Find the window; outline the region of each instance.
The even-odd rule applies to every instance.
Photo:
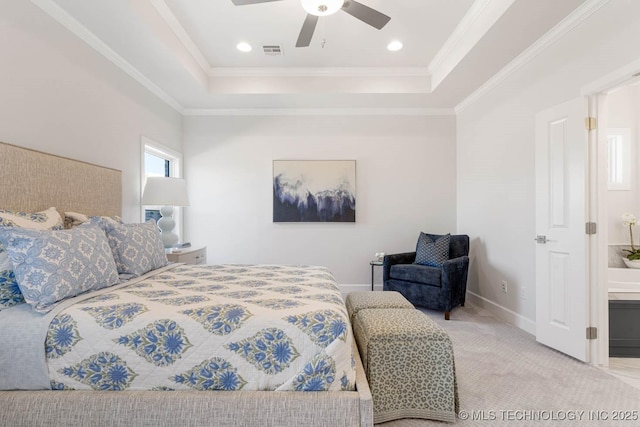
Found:
[[[630,129],[627,128],[623,129],[609,129],[607,133],[608,149],[608,190],[630,190],[631,184],[631,168],[630,161],[631,157],[630,136]]]
[[[164,158],[159,155],[145,151],[145,174],[147,177],[152,176],[163,176],[167,177],[171,176],[171,160]]]
[[[147,177],[154,176],[180,177],[180,170],[181,154],[150,139],[144,136],[141,138],[142,152],[142,173],[141,192],[143,191]],[[161,216],[160,214],[159,207],[153,207],[143,206],[142,216],[145,222],[150,219],[159,220]],[[181,209],[176,209],[173,216],[176,223],[176,231],[180,236],[181,224],[180,217]]]

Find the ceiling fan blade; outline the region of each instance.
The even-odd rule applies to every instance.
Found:
[[[237,6],[255,4],[264,3],[278,1],[282,1],[280,0],[230,0],[234,3],[233,4]]]
[[[341,9],[356,18],[378,29],[382,29],[390,20],[390,17],[356,1],[352,0],[347,0]]]
[[[307,47],[309,46],[318,21],[318,16],[308,14],[305,20],[296,43],[296,47]]]

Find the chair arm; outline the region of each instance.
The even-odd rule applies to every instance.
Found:
[[[415,260],[416,252],[408,252],[404,253],[400,253],[396,254],[385,255],[383,259],[383,280],[389,279],[391,266],[397,264],[412,264]]]
[[[464,295],[466,292],[466,287],[469,262],[469,256],[463,256],[457,258],[451,259],[444,262],[442,276],[442,287],[445,292],[457,295]]]

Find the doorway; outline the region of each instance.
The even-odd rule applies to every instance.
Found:
[[[565,320],[562,316],[537,316],[537,329],[540,329],[540,323],[546,322],[555,326],[565,326],[577,338],[579,333],[586,344],[585,357],[573,356],[597,366],[608,368],[609,364],[609,238],[609,228],[619,221],[620,212],[617,219],[609,219],[609,181],[617,181],[611,185],[620,187],[610,191],[629,191],[621,188],[637,186],[639,195],[629,209],[638,211],[638,225],[640,226],[640,142],[637,148],[632,145],[625,147],[625,143],[612,143],[612,151],[616,151],[615,144],[619,145],[619,152],[615,166],[621,168],[630,168],[630,176],[623,170],[618,170],[616,179],[609,179],[609,135],[613,141],[635,140],[640,141],[640,99],[632,102],[639,113],[628,114],[632,119],[625,118],[626,122],[634,120],[634,126],[617,121],[613,119],[609,120],[609,109],[614,111],[620,108],[615,105],[609,107],[608,103],[610,96],[613,101],[615,92],[623,90],[618,96],[630,96],[622,88],[633,86],[632,92],[640,88],[640,59],[583,88],[580,94],[587,99],[585,114],[596,119],[597,125],[593,131],[589,131],[584,163],[586,180],[582,188],[586,197],[584,204],[580,203],[573,206],[584,206],[585,220],[587,227],[587,236],[584,243],[586,250],[584,257],[586,280],[580,282],[591,285],[576,289],[570,295],[582,292],[586,299],[585,304],[587,315],[583,317],[581,322],[574,322],[575,328],[568,324],[564,325],[558,320]],[[585,339],[584,332],[579,332],[580,323],[582,327],[589,326],[587,336],[594,339]],[[637,172],[630,165],[630,158],[637,159]],[[571,351],[555,346],[550,340],[550,346],[571,355]],[[561,123],[557,120],[548,122],[546,129],[552,129],[552,124]],[[625,204],[616,204],[611,210],[618,210],[624,208]],[[592,223],[597,224],[597,232],[591,235]],[[640,388],[640,360],[638,360],[638,383]],[[640,302],[640,277],[637,298]],[[616,233],[624,235],[624,230],[617,229]],[[589,119],[588,127],[595,123]],[[545,245],[550,240],[541,239]],[[545,133],[536,131],[536,140],[539,134]],[[576,341],[575,348],[579,347],[580,343]],[[640,228],[635,235],[640,236]],[[535,299],[540,302],[540,294]],[[574,120],[565,120],[568,124]],[[564,144],[555,144],[560,148]],[[633,128],[626,132],[627,127]],[[565,312],[570,314],[572,309]],[[539,341],[545,342],[537,336]],[[609,121],[617,126],[610,125]],[[635,151],[632,157],[631,150]],[[558,249],[558,254],[563,255]],[[571,156],[562,158],[574,158]],[[548,237],[544,235],[538,237]]]
[[[603,302],[599,308],[602,315],[599,324],[601,341],[598,346],[600,366],[627,383],[640,387],[640,330],[624,318],[640,314],[640,269],[627,268],[623,259],[627,254],[623,251],[630,249],[632,245],[638,247],[638,240],[640,219],[640,77],[634,77],[608,88],[593,96],[598,122],[598,165],[601,172],[597,178],[598,212],[600,232],[599,251],[601,255],[600,272],[598,281]]]

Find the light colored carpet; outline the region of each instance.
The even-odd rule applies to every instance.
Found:
[[[454,425],[459,426],[589,426],[640,426],[640,391],[599,369],[582,363],[554,350],[536,343],[535,337],[496,318],[486,311],[467,304],[467,306],[453,309],[450,321],[444,321],[442,313],[426,310],[421,310],[447,330],[453,342],[460,399],[460,417]],[[381,427],[417,427],[434,426],[445,427],[452,424],[414,419],[406,419],[377,424]],[[620,416],[631,418],[623,421],[619,420]]]

